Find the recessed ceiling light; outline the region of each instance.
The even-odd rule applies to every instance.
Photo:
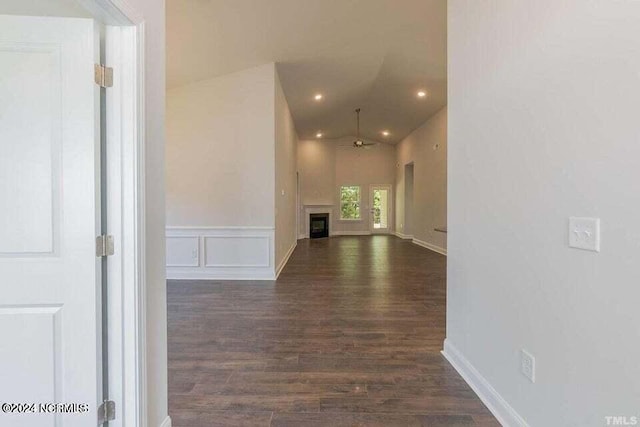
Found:
[[[324,135],[320,132],[318,132],[316,135],[317,138],[320,138]]]
[[[387,130],[384,130],[381,132],[383,136],[389,136],[390,134],[391,133]]]
[[[426,97],[427,93],[425,92],[427,91],[421,90],[417,92],[417,96],[420,98],[422,98]]]
[[[317,101],[319,101],[323,99],[323,95],[319,93],[315,95],[314,98]]]

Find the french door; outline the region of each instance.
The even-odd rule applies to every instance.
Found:
[[[391,220],[392,192],[391,185],[371,185],[370,188],[369,200],[370,210],[369,220],[370,224],[370,231],[373,233],[384,234],[390,232]]]

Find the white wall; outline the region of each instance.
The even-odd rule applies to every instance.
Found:
[[[297,156],[298,166],[298,171],[300,175],[300,200],[302,205],[332,205],[335,201],[335,191],[336,151],[333,143],[321,140],[301,140],[298,144],[298,152]]]
[[[369,220],[369,185],[390,184],[393,192],[395,181],[395,147],[387,144],[379,144],[366,149],[356,149],[350,145],[355,136],[331,140],[302,140],[298,145],[298,168],[301,178],[301,204],[306,205],[332,205],[335,214],[330,225],[330,232],[339,234],[360,233],[368,233],[370,229]],[[341,185],[359,185],[361,189],[361,221],[340,221],[337,217],[339,213],[339,190]],[[299,232],[302,236],[307,232],[305,219],[302,214]],[[395,195],[393,193],[391,211],[393,217],[393,202]],[[390,227],[393,228],[393,218],[390,222]]]
[[[275,81],[275,239],[275,263],[278,273],[287,256],[293,249],[297,242],[296,217],[296,189],[297,145],[298,139],[292,116],[276,70]]]
[[[449,165],[447,343],[452,345],[531,426],[607,426],[605,416],[638,416],[640,397],[640,228],[636,225],[640,216],[640,117],[640,1],[541,0],[534,2],[456,0],[449,2],[449,99]],[[571,215],[601,218],[602,242],[600,253],[568,248],[568,219]],[[519,373],[519,352],[523,347],[536,357],[537,368],[535,385]]]
[[[299,140],[297,150],[297,169],[299,176],[299,187],[300,195],[298,209],[298,238],[304,238],[307,233],[307,219],[308,213],[305,207],[312,206],[322,206],[321,210],[331,213],[335,199],[335,186],[336,152],[335,147],[331,144],[321,140]],[[330,231],[333,230],[333,224],[330,224]],[[332,222],[334,217],[329,217]]]
[[[173,89],[168,91],[167,114],[167,274],[170,279],[273,279],[276,266],[274,250],[275,218],[275,101],[275,63],[264,65]]]
[[[273,279],[297,241],[295,226],[296,202],[296,156],[297,134],[274,64],[272,63],[169,90],[167,106],[167,265],[169,277],[179,279]]]
[[[274,227],[274,178],[275,174],[274,123],[275,93],[274,89],[275,67],[272,63],[170,90],[167,94],[167,226],[257,226]]]
[[[447,225],[447,111],[445,106],[420,127],[414,131],[397,145],[396,192],[398,196],[396,208],[396,230],[402,234],[412,235],[417,242],[424,244],[441,252],[446,252],[447,244],[447,234],[433,230]],[[405,201],[405,166],[413,162],[413,201]],[[410,230],[405,231],[404,226],[405,218],[405,206],[410,206]]]

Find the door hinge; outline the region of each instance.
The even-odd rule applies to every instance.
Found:
[[[102,235],[96,237],[96,257],[102,257],[114,255],[114,239],[112,235]]]
[[[95,64],[94,69],[94,75],[95,83],[101,87],[108,88],[113,86],[113,68],[100,64]]]
[[[97,412],[98,418],[98,425],[101,425],[109,421],[115,420],[116,416],[116,406],[114,401],[109,400],[105,400],[103,403],[99,405]]]

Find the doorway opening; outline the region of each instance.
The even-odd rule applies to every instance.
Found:
[[[414,177],[414,162],[404,165],[404,176],[405,180],[404,195],[404,217],[403,234],[408,238],[412,237],[414,232],[413,228],[414,228]]]

